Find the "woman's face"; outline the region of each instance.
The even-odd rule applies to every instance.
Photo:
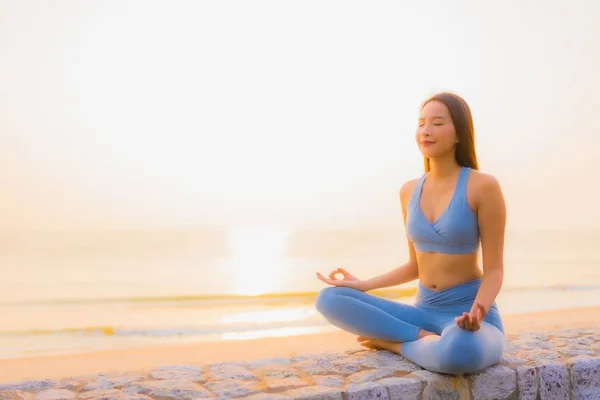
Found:
[[[418,126],[416,133],[416,139],[418,146],[424,157],[429,158],[433,158],[442,156],[453,150],[457,142],[457,137],[454,125],[447,107],[443,103],[434,100],[426,104],[421,110],[419,115]]]

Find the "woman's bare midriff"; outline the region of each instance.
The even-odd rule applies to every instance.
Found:
[[[417,252],[418,274],[420,283],[425,287],[433,291],[445,289],[454,286],[479,278],[483,276],[482,272],[478,265],[478,259],[477,254],[458,255],[438,253],[425,253]]]

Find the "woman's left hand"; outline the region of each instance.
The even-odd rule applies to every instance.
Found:
[[[480,302],[475,302],[470,312],[468,313],[464,312],[461,316],[455,318],[457,325],[462,328],[469,331],[479,331],[481,324],[487,313],[484,306]]]

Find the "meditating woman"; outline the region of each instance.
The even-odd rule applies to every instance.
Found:
[[[475,372],[497,363],[502,358],[505,336],[501,317],[495,301],[503,283],[503,261],[506,209],[503,195],[498,181],[491,175],[479,172],[474,143],[474,129],[470,108],[461,97],[450,93],[441,93],[431,97],[421,106],[416,133],[416,142],[424,157],[425,173],[419,178],[404,183],[398,191],[408,240],[409,261],[396,269],[364,281],[339,267],[326,277],[317,272],[317,278],[332,286],[321,289],[315,304],[317,310],[333,325],[359,336],[358,341],[367,348],[388,350],[399,354],[430,371],[457,375]],[[415,304],[411,305],[384,299],[364,292],[405,283],[419,279]],[[482,253],[482,268],[477,264],[480,245]]]

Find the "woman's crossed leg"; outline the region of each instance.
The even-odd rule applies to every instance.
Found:
[[[412,305],[408,305],[385,299],[355,289],[344,287],[328,287],[321,290],[316,300],[315,307],[330,323],[348,332],[367,337],[398,342],[403,342],[417,340],[420,330],[431,331],[436,327],[428,322],[428,316],[426,312]]]
[[[453,316],[385,299],[350,288],[340,287],[328,287],[322,289],[316,301],[316,308],[330,323],[346,331],[359,335],[358,340],[368,347],[386,349],[400,354],[416,364],[430,371],[451,374],[471,373],[485,368],[498,362],[503,355],[504,335],[497,327],[483,321],[480,329],[475,332],[465,330],[456,325]],[[431,333],[436,335],[424,336]]]

